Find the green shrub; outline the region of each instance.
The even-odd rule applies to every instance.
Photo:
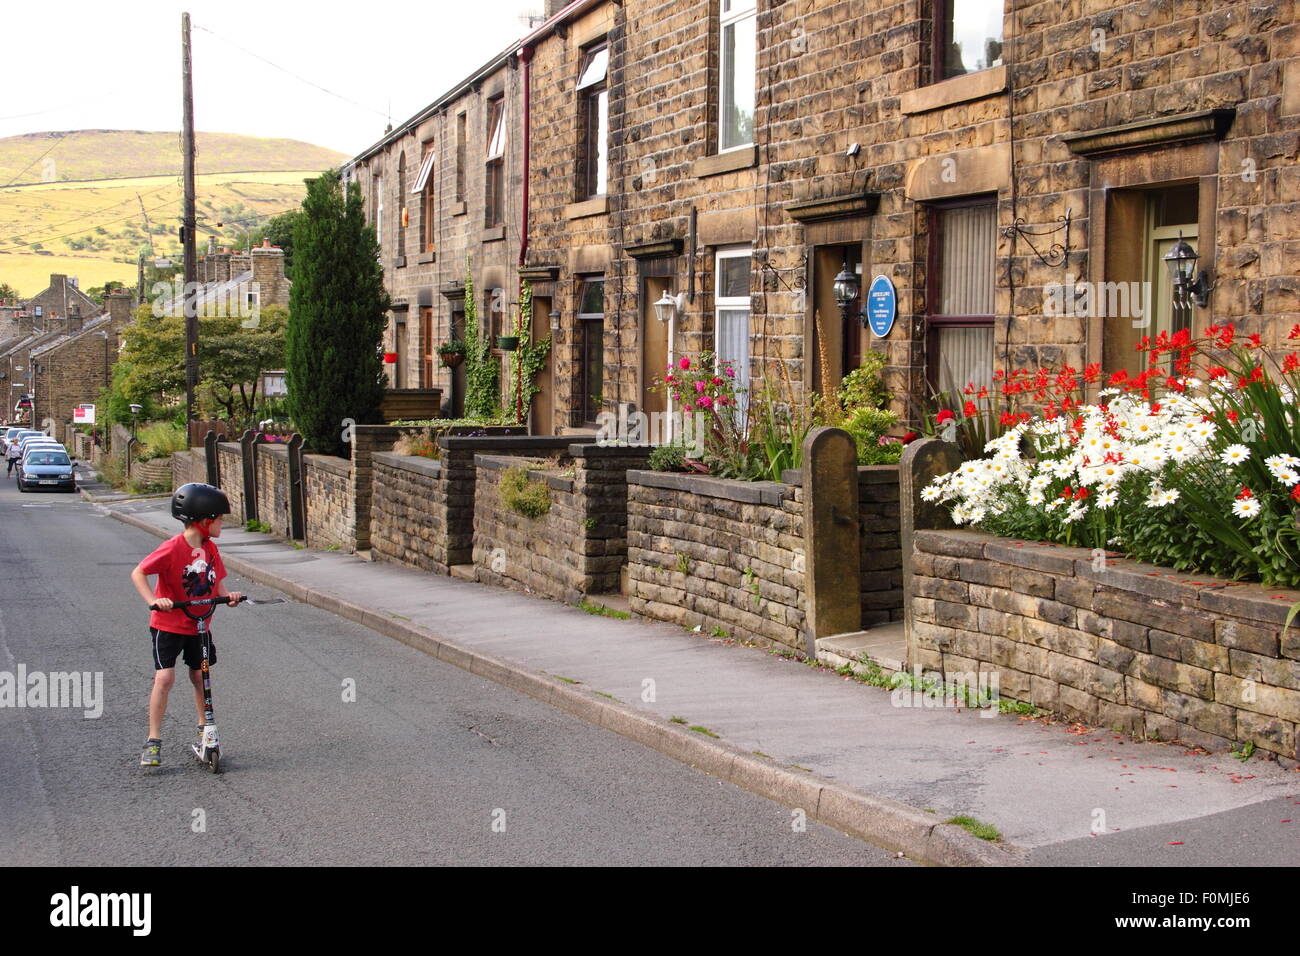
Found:
[[[674,443],[656,446],[652,451],[648,458],[647,466],[649,470],[667,472],[679,472],[687,470],[684,464],[686,456],[685,446]]]
[[[863,356],[861,366],[845,375],[838,388],[837,396],[842,407],[851,412],[862,407],[877,409],[889,405],[892,399],[892,394],[884,384],[880,373],[887,361],[883,352],[870,352]]]
[[[551,504],[549,492],[545,484],[529,480],[527,469],[522,467],[515,467],[505,471],[500,481],[500,491],[503,502],[514,511],[529,518],[537,518],[549,512]]]
[[[854,440],[857,448],[858,463],[863,465],[897,463],[903,446],[895,441],[882,446],[879,441],[885,433],[897,423],[897,415],[892,411],[864,406],[859,406],[852,411],[842,426]]]
[[[140,461],[146,461],[154,458],[169,457],[173,452],[189,450],[185,429],[168,422],[156,422],[138,430],[136,459]]]

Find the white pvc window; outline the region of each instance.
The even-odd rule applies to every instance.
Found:
[[[720,37],[720,88],[718,92],[719,124],[719,152],[752,144],[755,105],[756,39],[756,0],[721,0]]]
[[[750,319],[751,297],[750,291],[751,249],[745,246],[717,251],[715,261],[715,287],[714,302],[715,316],[714,341],[716,361],[719,368],[728,363],[733,366],[740,410],[747,412],[750,381]]]

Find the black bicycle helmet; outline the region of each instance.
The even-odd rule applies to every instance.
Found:
[[[179,488],[173,495],[171,501],[171,512],[173,517],[184,522],[193,522],[228,514],[231,510],[227,496],[219,489],[206,483],[188,483]]]

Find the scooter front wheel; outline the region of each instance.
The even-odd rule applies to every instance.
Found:
[[[220,753],[219,748],[214,748],[209,753],[209,766],[212,773],[216,774],[220,773]]]

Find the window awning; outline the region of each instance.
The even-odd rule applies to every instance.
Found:
[[[423,162],[411,191],[412,194],[419,194],[424,190],[431,172],[435,157],[435,151],[430,149]]]

